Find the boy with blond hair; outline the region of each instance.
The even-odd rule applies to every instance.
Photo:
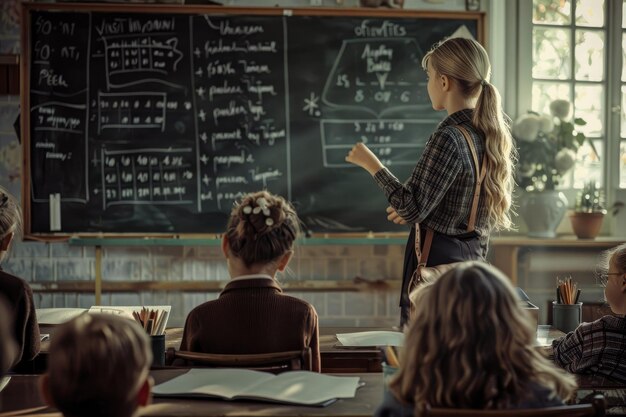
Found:
[[[152,354],[147,334],[141,327],[131,320],[111,315],[84,314],[65,324],[55,332],[50,344],[48,371],[42,378],[41,385],[43,396],[47,403],[59,409],[65,417],[130,417],[134,415],[138,407],[149,404],[152,384],[152,379],[149,375],[149,368],[152,361]]]

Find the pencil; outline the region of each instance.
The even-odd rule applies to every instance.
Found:
[[[393,367],[398,368],[399,366],[399,362],[395,353],[392,346],[387,346],[386,349],[386,354],[388,362],[389,365]]]

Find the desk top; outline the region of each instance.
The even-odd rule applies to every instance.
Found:
[[[340,399],[326,407],[311,407],[287,405],[249,401],[230,401],[206,399],[169,399],[157,398],[152,405],[142,410],[141,416],[199,417],[228,416],[240,417],[285,416],[297,416],[301,417],[316,416],[364,417],[373,415],[374,410],[382,402],[383,388],[382,374],[378,373],[368,374],[342,374],[346,376],[359,376],[365,385],[359,388],[355,398],[349,399]],[[12,377],[8,385],[0,394],[0,402],[4,412],[35,408],[32,413],[49,415],[56,410],[46,407],[39,394],[38,387],[38,376],[20,375]],[[182,369],[173,369],[169,370],[152,370],[151,374],[155,380],[156,384],[169,380],[188,370]]]
[[[594,239],[580,239],[573,235],[565,235],[552,238],[533,238],[521,235],[509,236],[492,237],[490,240],[490,246],[496,248],[502,246],[534,246],[557,247],[594,247],[607,248],[615,246],[626,241],[626,237],[604,236],[600,236]]]

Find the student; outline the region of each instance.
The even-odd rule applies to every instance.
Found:
[[[435,408],[491,409],[534,408],[563,405],[562,399],[568,398],[577,387],[574,378],[556,367],[535,348],[535,331],[526,312],[520,307],[517,296],[507,277],[494,267],[482,262],[468,261],[445,273],[433,283],[419,287],[418,303],[406,333],[404,348],[400,357],[400,368],[390,383],[389,390],[375,415],[379,417],[418,416],[425,405]]]
[[[12,328],[11,314],[8,308],[8,305],[4,297],[0,296],[0,379],[7,372],[15,361],[15,358],[18,352],[17,346],[14,340]]]
[[[626,319],[624,315],[626,311],[626,242],[606,252],[602,268],[604,269],[605,297],[611,309],[618,317],[608,315],[589,323],[583,323],[564,337],[554,341],[552,347],[555,363],[572,373],[597,375],[622,383],[626,383]]]
[[[138,407],[147,405],[150,401],[150,393],[153,382],[149,374],[149,369],[152,362],[152,354],[147,333],[135,321],[113,315],[95,314],[84,314],[60,326],[51,339],[47,373],[42,376],[41,383],[42,396],[49,405],[57,408],[66,417],[129,417],[134,415]]]
[[[11,367],[20,367],[37,356],[40,349],[40,337],[32,291],[27,282],[22,279],[5,272],[0,267],[0,294],[4,296],[9,303],[9,307],[13,320],[14,337],[18,345],[18,350]],[[21,210],[15,198],[0,186],[0,265],[5,259],[15,234],[21,232]]]
[[[181,350],[221,354],[255,354],[297,350],[310,347],[312,352],[312,370],[320,372],[320,357],[318,341],[318,316],[313,306],[302,300],[284,294],[275,279],[276,272],[284,271],[293,254],[293,243],[299,231],[297,215],[291,205],[281,197],[262,191],[246,195],[232,210],[222,242],[222,248],[231,278],[217,300],[207,302],[198,306],[189,313],[184,329]]]
[[[497,89],[489,81],[491,70],[487,53],[477,41],[453,37],[435,45],[423,58],[422,65],[428,76],[428,93],[434,110],[446,110],[448,114],[431,136],[410,178],[403,185],[363,143],[356,143],[345,160],[366,169],[385,193],[390,203],[388,219],[398,224],[411,223],[411,230],[406,248],[401,293],[401,325],[407,321],[409,307],[408,292],[411,277],[417,266],[415,250],[415,227],[419,226],[422,248],[427,228],[434,232],[427,267],[467,260],[485,260],[489,235],[493,229],[508,229],[511,225],[509,213],[513,183],[513,169],[514,149],[509,128],[505,122]],[[457,125],[467,130],[476,150],[476,159],[482,171],[483,160],[486,172],[479,198],[474,230],[468,232],[469,219],[478,173],[474,171],[474,160],[466,139]]]

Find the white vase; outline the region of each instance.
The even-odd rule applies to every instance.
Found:
[[[563,192],[552,190],[547,191],[522,193],[520,200],[519,213],[526,224],[528,230],[527,234],[531,237],[544,238],[552,238],[556,237],[556,230],[563,218],[567,210],[568,202]]]

